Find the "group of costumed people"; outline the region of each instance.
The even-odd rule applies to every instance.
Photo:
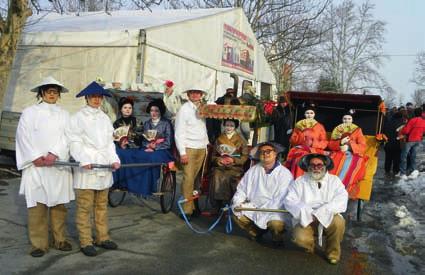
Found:
[[[42,257],[49,250],[49,218],[55,248],[64,251],[72,251],[72,244],[67,240],[65,231],[66,209],[65,204],[76,198],[76,223],[78,231],[81,251],[85,256],[97,256],[96,245],[105,249],[118,249],[117,244],[111,240],[108,228],[107,206],[108,192],[115,182],[121,184],[130,174],[125,175],[125,168],[120,169],[122,163],[145,161],[161,162],[173,159],[170,150],[174,140],[180,159],[183,176],[181,191],[185,199],[182,218],[194,219],[197,215],[192,198],[196,179],[204,164],[209,142],[205,119],[199,116],[199,109],[206,92],[197,88],[185,91],[188,99],[169,120],[165,118],[166,107],[162,101],[152,101],[145,110],[151,117],[140,126],[132,114],[134,103],[130,98],[121,99],[119,105],[121,115],[113,125],[101,108],[102,99],[112,95],[96,82],[91,83],[76,96],[85,98],[86,106],[72,116],[56,104],[61,94],[68,91],[59,81],[49,77],[33,89],[40,101],[24,110],[20,119],[16,139],[17,168],[22,171],[20,194],[25,195],[28,209],[28,231],[32,248],[30,254],[35,257]],[[288,219],[292,217],[294,242],[312,254],[315,250],[315,237],[318,237],[319,247],[323,245],[322,234],[326,235],[325,254],[330,263],[335,264],[340,260],[341,250],[340,246],[345,228],[345,221],[340,214],[346,211],[348,195],[340,178],[328,172],[335,169],[332,159],[322,152],[328,143],[322,126],[314,120],[314,114],[295,127],[292,139],[300,143],[306,152],[299,159],[297,166],[304,173],[294,174],[279,162],[279,156],[284,149],[273,141],[256,145],[249,154],[257,162],[244,173],[243,166],[249,157],[245,140],[237,130],[240,121],[225,118],[221,123],[223,130],[214,143],[210,181],[210,196],[218,206],[229,203],[234,211],[234,220],[254,240],[258,240],[269,230],[274,245],[282,246],[284,229],[290,223]],[[353,137],[347,138],[338,132],[334,140],[339,139],[341,152],[353,152]],[[249,211],[249,208],[287,209],[290,214]],[[58,161],[69,161],[70,155],[79,165],[75,167],[57,166]],[[91,213],[94,213],[95,240],[92,239]],[[135,173],[152,173],[150,180],[154,180],[157,174],[138,168]],[[135,192],[150,192],[154,190],[140,190],[127,182],[126,189],[135,188]],[[109,165],[112,169],[96,169],[93,164]],[[171,92],[163,97],[171,97]]]
[[[304,114],[305,118],[296,123],[292,134],[289,141],[292,147],[289,151],[285,165],[291,171],[295,178],[297,178],[305,173],[298,165],[302,157],[308,154],[316,153],[328,155],[334,161],[334,168],[329,172],[336,175],[341,179],[349,194],[350,198],[356,199],[359,192],[359,182],[364,178],[366,170],[366,166],[368,158],[365,154],[366,148],[366,139],[360,127],[353,123],[353,119],[356,111],[352,109],[346,110],[342,118],[342,123],[335,127],[332,132],[328,140],[326,131],[323,125],[315,119],[316,110],[314,105],[310,104],[304,108]]]

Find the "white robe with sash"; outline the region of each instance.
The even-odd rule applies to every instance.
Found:
[[[74,188],[79,189],[84,189],[103,190],[112,186],[113,182],[112,173],[110,169],[93,169],[89,170],[81,167],[90,164],[111,164],[115,162],[121,163],[117,155],[113,139],[113,127],[111,122],[107,115],[99,108],[93,108],[89,106],[85,106],[79,111],[71,117],[70,125],[67,129],[66,133],[70,141],[70,152],[75,161],[80,162],[80,167],[74,168]]]
[[[65,134],[65,129],[69,123],[69,113],[55,104],[43,103],[33,105],[27,108],[23,111],[19,121],[16,136],[16,160],[18,170],[22,170],[22,176],[19,194],[25,195],[28,208],[36,206],[38,202],[46,205],[50,207],[60,204],[67,203],[75,198],[74,192],[72,186],[72,175],[70,167],[37,167],[31,162],[38,158],[46,155],[50,152],[57,156],[60,161],[69,161],[69,144]]]
[[[256,164],[247,171],[238,185],[237,190],[232,200],[232,207],[264,208],[273,209],[284,209],[283,201],[287,193],[288,188],[293,180],[293,176],[288,169],[281,165],[276,166],[271,173],[267,174],[261,164]],[[261,229],[267,229],[267,222],[274,220],[285,221],[284,214],[280,213],[245,211],[240,212],[234,212],[236,216],[245,216],[251,220]]]

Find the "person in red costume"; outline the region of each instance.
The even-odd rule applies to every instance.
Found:
[[[353,116],[356,112],[352,109],[345,112],[342,119],[343,123],[334,128],[327,148],[331,151],[330,156],[334,162],[335,167],[329,172],[338,176],[346,187],[347,191],[351,199],[356,199],[359,191],[359,181],[365,177],[366,165],[368,159],[365,155],[366,147],[366,140],[360,127],[353,123]]]
[[[294,128],[294,130],[290,139],[290,143],[292,147],[287,156],[287,160],[284,164],[291,172],[295,179],[304,174],[304,171],[297,164],[304,155],[312,153],[318,153],[323,154],[325,153],[324,149],[327,147],[328,143],[324,126],[314,119],[315,115],[315,107],[313,103],[304,107],[304,114],[305,118],[297,122]]]

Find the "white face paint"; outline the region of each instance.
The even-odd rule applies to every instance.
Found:
[[[314,119],[315,115],[315,112],[312,110],[309,110],[305,111],[305,118],[308,119]]]
[[[342,120],[344,124],[352,124],[353,120],[353,119],[351,115],[344,115]]]
[[[228,134],[232,134],[235,130],[235,123],[232,121],[226,121],[224,125],[224,130],[225,134],[230,135]]]

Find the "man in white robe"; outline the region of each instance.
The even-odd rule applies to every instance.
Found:
[[[288,188],[293,180],[293,176],[288,169],[281,165],[277,158],[278,154],[282,152],[283,148],[278,144],[270,142],[265,142],[256,146],[250,154],[261,161],[249,169],[245,174],[238,185],[237,190],[232,200],[232,209],[239,207],[247,208],[278,209],[284,209],[283,201],[287,193]],[[283,213],[248,211],[234,211],[236,217],[234,219],[237,224],[248,233],[251,239],[254,240],[261,236],[267,229],[272,233],[272,240],[275,246],[281,246],[283,243],[283,234],[285,217]]]
[[[113,183],[112,172],[107,169],[93,169],[91,164],[100,164],[111,165],[112,170],[119,169],[120,165],[120,160],[116,153],[113,141],[113,128],[111,122],[108,117],[100,108],[104,96],[109,96],[111,95],[98,84],[94,81],[76,96],[78,97],[84,96],[87,102],[86,106],[72,116],[70,124],[66,131],[67,135],[70,140],[70,150],[73,158],[80,163],[80,167],[74,168],[74,187],[76,191],[77,198],[76,223],[79,234],[80,246],[84,255],[89,256],[97,256],[97,251],[93,245],[91,219],[91,211],[94,215],[96,234],[95,244],[106,249],[117,249],[118,246],[110,239],[108,228],[107,203],[108,199],[108,192]]]
[[[37,93],[37,99],[41,98],[41,102],[24,109],[20,118],[16,135],[16,160],[18,170],[22,170],[22,176],[19,194],[25,195],[28,211],[28,227],[29,237],[32,247],[30,254],[34,257],[41,257],[48,251],[49,245],[48,237],[49,233],[48,225],[50,216],[51,229],[53,237],[53,244],[55,248],[64,251],[72,251],[72,246],[66,239],[65,223],[67,210],[64,204],[69,202],[75,198],[72,186],[72,174],[69,167],[52,167],[55,160],[69,161],[69,146],[65,133],[65,129],[69,122],[69,113],[56,104],[62,92],[69,92],[64,86],[52,77],[46,77],[41,83],[30,91]]]
[[[341,251],[340,244],[343,238],[345,227],[345,219],[339,214],[346,211],[348,199],[348,195],[342,182],[337,176],[329,174],[327,171],[333,169],[333,161],[328,157],[321,154],[310,154],[302,157],[299,166],[307,173],[296,179],[294,183],[290,187],[284,202],[287,210],[292,214],[294,227],[293,234],[293,240],[299,246],[305,248],[307,252],[314,253],[315,243],[314,233],[317,232],[320,247],[322,244],[322,234],[326,234],[326,243],[325,250],[326,256],[331,264],[337,264],[340,259]]]

